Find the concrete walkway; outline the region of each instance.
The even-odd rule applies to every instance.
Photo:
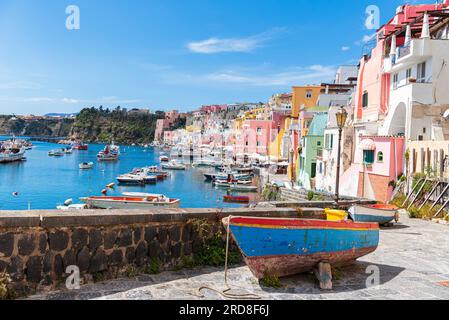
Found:
[[[400,223],[393,227],[382,229],[380,246],[376,252],[359,260],[355,264],[340,269],[334,272],[334,289],[330,291],[321,291],[313,275],[308,274],[282,279],[282,289],[262,288],[246,266],[232,268],[229,272],[229,282],[231,286],[236,286],[235,293],[254,293],[264,299],[297,299],[301,300],[318,299],[449,299],[449,227],[431,222],[410,219],[402,214]],[[127,299],[133,300],[150,299],[224,299],[218,294],[209,290],[204,291],[205,298],[197,296],[198,287],[207,286],[221,290],[224,289],[224,276],[223,269],[211,268],[174,272],[167,272],[157,275],[144,275],[129,279],[120,279],[87,285],[76,291],[62,291],[29,297],[33,299]],[[379,274],[379,285],[367,287],[366,282],[375,283],[377,270]]]

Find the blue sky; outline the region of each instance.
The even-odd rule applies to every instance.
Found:
[[[239,101],[266,101],[272,93],[290,91],[291,86],[331,80],[336,67],[342,64],[356,64],[363,51],[363,38],[373,34],[365,26],[367,5],[377,5],[380,9],[382,24],[392,17],[397,6],[403,4],[404,0],[346,0],[340,1],[270,0],[122,0],[0,0],[0,113],[37,114],[52,112],[76,112],[86,106],[148,107],[153,110],[166,110],[176,108],[187,111],[203,104],[228,103]],[[66,7],[73,4],[80,8],[80,30],[66,30]],[[434,2],[429,0],[416,3]]]

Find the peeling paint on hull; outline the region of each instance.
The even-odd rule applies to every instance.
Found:
[[[379,240],[379,225],[372,223],[356,223],[348,221],[336,222],[317,220],[295,219],[280,219],[245,217],[231,217],[230,229],[233,236],[243,255],[248,266],[257,278],[263,278],[265,274],[281,277],[309,271],[321,262],[326,262],[336,266],[347,264],[376,250]],[[228,220],[224,219],[223,223],[227,224]]]

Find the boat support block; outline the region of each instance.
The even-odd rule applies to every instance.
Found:
[[[320,288],[323,290],[332,290],[332,269],[330,264],[325,262],[320,262],[315,269],[315,274],[320,284]]]

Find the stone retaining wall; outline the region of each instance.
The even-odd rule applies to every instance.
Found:
[[[218,232],[221,227],[220,220],[226,216],[249,216],[298,217],[298,210],[283,208],[257,208],[255,209],[228,209],[219,211],[207,209],[161,209],[149,211],[133,210],[108,211],[88,210],[82,212],[64,213],[53,211],[12,212],[0,211],[0,274],[6,271],[11,280],[10,287],[11,291],[18,295],[23,295],[49,288],[53,288],[62,283],[67,276],[65,272],[67,267],[73,265],[78,266],[84,279],[90,279],[99,273],[108,272],[113,273],[128,266],[146,267],[153,261],[158,261],[162,270],[176,267],[183,257],[193,255],[198,252],[207,236],[196,231],[192,222],[205,220],[211,223],[211,232]],[[315,209],[305,209],[308,213]]]

